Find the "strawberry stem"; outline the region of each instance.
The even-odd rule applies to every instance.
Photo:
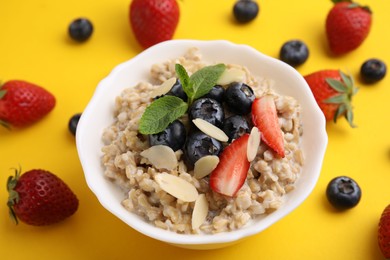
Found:
[[[329,86],[338,92],[338,94],[331,97],[323,101],[326,103],[330,103],[337,104],[338,106],[333,119],[335,123],[342,114],[345,117],[352,128],[357,127],[353,123],[353,108],[351,102],[353,96],[357,93],[358,89],[354,86],[354,82],[352,77],[343,73],[340,69],[339,73],[341,78],[341,81],[330,78],[326,78],[326,82],[327,82]]]
[[[15,173],[14,176],[9,176],[7,180],[7,190],[9,194],[7,205],[9,209],[9,215],[11,219],[16,223],[14,224],[18,224],[18,219],[15,212],[13,208],[13,206],[19,202],[19,195],[17,191],[15,191],[15,188],[19,179],[21,171],[21,167],[18,168],[20,169],[14,169]]]
[[[372,14],[372,11],[369,6],[363,6],[358,3],[351,0],[333,0],[331,1],[335,4],[339,3],[344,2],[350,3],[350,5],[348,5],[348,8],[355,8],[359,7],[363,9],[371,14]]]
[[[350,0],[333,0],[331,1],[335,4],[342,2],[348,2],[352,3],[354,1]]]
[[[4,97],[7,91],[4,89],[0,89],[0,99]]]
[[[5,121],[1,120],[0,121],[0,125],[8,129],[9,130],[11,130],[10,124]]]

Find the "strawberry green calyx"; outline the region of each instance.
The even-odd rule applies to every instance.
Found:
[[[3,89],[2,90],[0,85],[0,99],[2,99],[5,95],[7,91]]]
[[[10,130],[11,128],[9,124],[9,123],[6,122],[2,120],[0,120],[0,125]]]
[[[11,219],[17,224],[18,224],[18,220],[14,210],[13,207],[13,206],[19,202],[19,195],[17,191],[15,191],[15,188],[17,184],[21,172],[21,168],[17,169],[13,169],[15,170],[15,172],[14,176],[9,176],[7,182],[7,190],[9,194],[7,205],[9,209],[9,214]]]
[[[327,78],[325,79],[329,86],[333,89],[339,93],[339,94],[333,96],[323,101],[325,103],[337,104],[338,108],[334,116],[334,121],[335,123],[340,116],[344,115],[349,124],[353,128],[357,126],[353,124],[353,109],[351,101],[353,96],[357,93],[358,89],[354,86],[354,82],[352,76],[347,75],[340,70],[339,71],[342,80],[341,81],[331,78]]]
[[[2,99],[5,95],[7,91],[8,90],[2,89],[2,87],[3,85],[0,82],[0,99]],[[8,129],[10,129],[10,125],[9,123],[5,121],[0,119],[0,126],[2,126]]]
[[[372,11],[369,6],[363,6],[358,3],[355,2],[351,0],[333,0],[331,1],[335,4],[339,3],[344,2],[350,3],[350,5],[348,5],[348,8],[355,8],[359,7],[365,10],[370,13],[372,13]]]
[[[353,3],[353,1],[351,0],[333,0],[331,1],[335,4],[342,2],[348,2]]]

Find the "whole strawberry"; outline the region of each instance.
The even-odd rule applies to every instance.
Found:
[[[382,253],[386,259],[390,259],[390,205],[388,205],[384,210],[382,214],[379,222],[378,231],[378,241],[379,247]]]
[[[15,170],[15,176],[9,176],[7,184],[7,189],[9,193],[8,204],[11,217],[18,223],[18,219],[27,224],[36,226],[40,226],[53,224],[63,220],[74,214],[78,208],[78,200],[76,196],[68,186],[59,178],[55,175],[47,171],[39,169],[35,169],[27,172],[20,176],[20,170]]]
[[[326,20],[326,33],[330,49],[333,54],[338,55],[347,53],[355,49],[361,45],[368,35],[371,27],[372,19],[372,14],[368,6],[361,6],[354,2],[346,0],[332,0],[335,4],[328,14]]]
[[[172,39],[173,36],[179,21],[180,11],[176,0],[133,0],[130,5],[129,17],[131,26],[137,40],[144,49],[161,42]]]
[[[8,127],[11,125],[15,127],[23,127],[31,124],[39,120],[47,114],[54,108],[56,101],[54,96],[49,92],[43,88],[34,84],[25,81],[17,80],[12,80],[7,82],[0,87],[0,125]]]
[[[345,74],[339,70],[320,70],[304,77],[310,88],[318,105],[324,114],[327,121],[333,120],[335,123],[340,116],[344,116],[347,120],[352,128],[356,126],[353,123],[353,108],[351,102],[358,89],[354,85],[353,78]]]

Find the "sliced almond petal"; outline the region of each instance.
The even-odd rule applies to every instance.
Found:
[[[164,145],[155,145],[157,146],[152,146],[149,148],[141,152],[140,155],[149,160],[149,161],[152,165],[158,169],[164,169],[171,170],[177,167],[178,163],[178,161],[174,151],[169,147]]]
[[[227,142],[229,138],[228,137],[221,129],[206,121],[202,119],[198,118],[194,119],[191,121],[204,133],[222,142]]]
[[[255,158],[257,154],[258,149],[260,144],[261,134],[258,128],[257,127],[253,127],[250,133],[248,141],[247,150],[247,158],[249,162],[253,161]]]
[[[157,88],[152,91],[151,95],[153,98],[156,97],[163,95],[169,92],[175,83],[176,82],[176,78],[172,77],[164,82]]]
[[[219,157],[215,155],[208,155],[201,158],[197,161],[195,162],[194,169],[194,177],[197,179],[201,179],[206,176],[210,174],[217,166],[219,162]]]
[[[205,194],[200,194],[196,200],[192,215],[192,228],[195,229],[199,228],[204,222],[205,221],[208,214],[208,203]]]
[[[185,202],[192,202],[196,200],[198,196],[198,192],[194,185],[183,179],[174,175],[173,175],[166,173],[162,173],[155,176],[155,180],[160,186],[164,191],[177,198]]]
[[[243,70],[235,68],[231,68],[225,70],[220,77],[217,82],[218,85],[225,85],[229,84],[233,82],[243,82],[245,78],[245,73]]]

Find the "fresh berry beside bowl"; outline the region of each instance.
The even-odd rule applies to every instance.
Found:
[[[326,195],[328,200],[331,204],[333,206],[337,209],[343,210],[352,208],[356,206],[359,202],[361,198],[362,194],[361,188],[356,181],[349,177],[345,176],[339,176],[331,180],[328,185],[326,191]]]
[[[249,46],[239,45],[224,41],[206,41],[179,40],[164,42],[151,47],[131,60],[120,65],[104,80],[100,83],[93,97],[80,118],[76,138],[77,148],[88,185],[104,207],[131,227],[152,238],[181,247],[199,249],[208,249],[226,246],[258,233],[271,225],[299,206],[311,192],[317,182],[327,141],[324,118],[315,101],[306,82],[298,72],[283,62],[264,55]],[[166,78],[156,85],[144,83],[152,65],[175,59],[196,48],[202,55],[202,60],[210,64],[238,64],[246,67],[256,79],[256,97],[252,102],[250,114],[239,115],[247,120],[249,129],[241,132],[231,141],[222,129],[227,119],[235,113],[226,107],[226,87],[231,81],[224,79],[220,85],[225,86],[222,102],[226,114],[221,123],[211,120],[201,112],[202,118],[196,117],[190,120],[187,111],[191,105],[214,88],[210,84],[205,93],[196,88],[194,92],[188,91],[188,79],[200,78],[199,68],[185,73],[181,68],[166,74]],[[277,129],[277,133],[283,130],[286,138],[298,138],[301,151],[295,154],[297,160],[304,155],[305,159],[300,171],[300,176],[279,205],[272,213],[247,221],[241,226],[231,227],[227,224],[222,224],[226,229],[218,229],[218,233],[206,235],[213,227],[204,222],[210,214],[205,206],[210,200],[204,191],[221,201],[236,203],[238,197],[251,203],[258,204],[245,195],[250,189],[247,178],[251,178],[256,186],[257,173],[250,173],[245,170],[258,161],[257,152],[263,153],[267,160],[291,160],[291,147],[280,146],[278,134],[265,129]],[[181,226],[160,218],[152,211],[159,212],[158,207],[152,208],[146,220],[132,212],[133,207],[147,209],[135,202],[140,198],[150,200],[142,188],[149,189],[149,195],[158,190],[167,199],[166,203],[184,203],[183,214],[193,220]],[[193,156],[194,176],[186,170],[187,166],[182,159],[183,149],[175,151],[167,145],[158,144],[151,147],[147,136],[162,132],[172,121],[180,119],[186,127],[186,140],[184,146],[188,148],[187,157]],[[282,119],[278,128],[279,121],[275,116],[275,109],[286,112],[300,104],[303,135],[288,133],[293,125],[302,126],[298,121],[294,123]],[[177,70],[183,88],[188,95],[187,102],[174,95],[165,95],[168,91],[156,91],[156,100],[149,94],[169,82],[174,85]],[[133,179],[141,185],[125,194],[112,179],[120,180],[120,176],[137,177],[131,173],[141,169],[148,172],[149,177],[140,171],[141,179]],[[115,141],[119,135],[116,129],[127,132],[124,136],[132,148],[114,160],[108,153],[112,147],[118,147]],[[242,75],[233,73],[233,66],[227,70],[235,75],[236,82],[244,82],[251,87],[254,82]],[[241,215],[235,214],[232,222],[237,223],[250,217],[249,211],[243,210]],[[130,110],[121,110],[121,104],[134,97]],[[264,95],[268,86],[281,95]],[[150,75],[159,75],[161,67],[155,66]],[[118,98],[119,103],[119,107],[113,108],[113,101]],[[234,179],[226,178],[224,172],[230,173]],[[207,149],[197,143],[208,143]],[[131,135],[139,140],[133,144]],[[224,65],[211,68],[214,72]],[[213,102],[207,107],[214,111]],[[182,67],[189,69],[184,60]],[[245,97],[252,92],[245,90]],[[156,194],[156,200],[163,199]],[[134,163],[125,164],[134,159]],[[204,170],[210,175],[203,175]],[[201,105],[198,110],[205,108]]]
[[[386,259],[390,259],[390,205],[387,205],[383,211],[379,220],[378,229],[378,236],[377,238],[379,247],[383,255]]]
[[[255,19],[257,16],[259,12],[259,6],[257,2],[252,0],[239,0],[234,4],[233,9],[233,15],[237,22],[242,23],[247,23]]]
[[[54,95],[44,88],[33,83],[21,80],[9,80],[0,87],[0,125],[8,128],[13,127],[26,127],[40,120],[54,109],[56,102]]]
[[[77,211],[79,203],[78,199],[66,183],[57,176],[47,170],[37,169],[30,170],[22,174],[20,169],[15,169],[15,175],[8,178],[7,187],[9,194],[7,205],[8,205],[11,218],[17,223],[21,221],[29,225],[40,226],[51,225],[62,221],[70,217]]]
[[[340,70],[328,69],[323,70],[319,70],[304,76],[304,77],[310,88],[315,98],[327,121],[332,121],[336,123],[340,117],[344,117],[348,122],[351,127],[355,127],[353,113],[353,108],[352,104],[353,96],[357,93],[358,89],[355,85],[352,76],[346,74]]]
[[[81,113],[77,113],[75,114],[69,119],[68,124],[68,129],[72,135],[76,135],[77,126],[80,118],[81,117]]]
[[[366,83],[371,84],[371,83],[375,83],[381,80],[386,76],[387,68],[386,64],[382,61],[382,60],[373,58],[367,60],[361,65],[360,72],[361,79]]]
[[[93,26],[92,22],[88,19],[84,18],[77,18],[71,22],[68,28],[68,33],[70,37],[74,40],[78,42],[83,42],[89,39],[91,36],[93,32]]]
[[[129,9],[129,21],[133,32],[137,41],[144,49],[161,42],[172,39],[178,25],[180,16],[180,9],[176,0],[132,0]]]
[[[363,6],[353,1],[347,0],[332,0],[334,5],[329,12],[326,18],[325,26],[326,28],[326,35],[330,50],[335,55],[341,55],[346,54],[358,48],[365,40],[368,36],[371,29],[372,19],[372,12],[368,6]]]
[[[309,56],[309,50],[307,46],[303,41],[299,40],[292,40],[285,42],[282,46],[280,50],[279,57],[281,60],[294,67],[296,67],[305,63]]]

